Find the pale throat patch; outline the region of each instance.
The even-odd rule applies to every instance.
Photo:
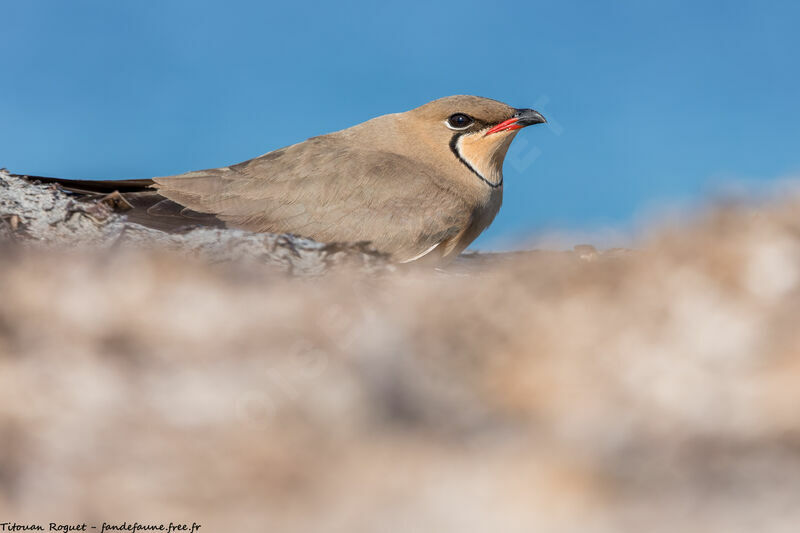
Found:
[[[462,135],[456,143],[456,148],[460,156],[486,181],[495,186],[502,183],[503,176],[502,172],[503,162],[509,147],[517,132],[517,130],[497,133],[486,136],[484,131]]]

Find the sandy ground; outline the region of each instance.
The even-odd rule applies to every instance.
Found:
[[[148,246],[146,236],[119,240],[124,222],[111,212],[56,211],[46,220],[35,217],[37,202],[71,202],[56,191],[34,188],[0,176],[0,477],[0,521],[199,522],[205,531],[358,532],[453,531],[710,532],[795,531],[800,521],[800,203],[790,198],[758,206],[720,206],[678,226],[654,229],[638,251],[515,254],[467,259],[445,272],[388,267],[363,249],[327,251],[308,240],[279,260],[264,252],[254,258],[237,239],[284,242],[273,236],[211,234],[195,241]],[[327,253],[348,258],[330,269]],[[226,257],[217,243],[238,251]],[[305,253],[303,268],[290,266]]]

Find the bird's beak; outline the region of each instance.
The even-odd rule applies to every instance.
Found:
[[[493,127],[486,132],[487,135],[503,131],[515,130],[520,129],[533,124],[546,123],[546,119],[538,112],[532,109],[516,109],[513,117],[498,124]]]

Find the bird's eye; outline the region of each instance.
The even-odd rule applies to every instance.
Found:
[[[447,120],[449,126],[454,129],[463,129],[469,126],[473,123],[473,119],[469,116],[465,114],[461,113],[456,113],[449,117],[448,122]]]

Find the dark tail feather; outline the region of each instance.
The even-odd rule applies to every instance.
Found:
[[[44,184],[57,184],[68,191],[85,194],[108,194],[116,191],[122,193],[142,192],[150,190],[154,183],[152,179],[109,180],[75,180],[69,179],[12,174],[10,175],[16,177],[32,182],[38,182]]]
[[[174,232],[185,231],[198,226],[224,227],[224,223],[212,214],[197,213],[161,196],[153,186],[154,182],[150,179],[110,180],[81,180],[13,174],[10,175],[33,183],[53,184],[88,201],[95,200],[117,192],[124,202],[120,206],[123,213],[130,221],[163,231]]]

